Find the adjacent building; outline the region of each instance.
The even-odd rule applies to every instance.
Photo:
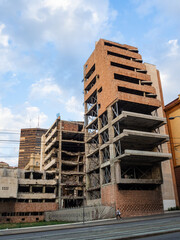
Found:
[[[59,208],[65,208],[82,206],[85,196],[85,157],[84,130],[84,123],[82,122],[67,121],[61,120],[59,116],[54,123],[42,137],[41,169],[55,174],[58,181],[59,188],[58,192],[58,196]]]
[[[175,174],[175,181],[177,185],[177,200],[178,204],[177,204],[179,207],[180,195],[180,126],[180,94],[175,100],[166,105],[164,109],[166,114],[168,126],[169,135],[170,137],[169,148],[171,149],[172,155],[173,163]]]
[[[39,166],[39,155],[41,151],[41,137],[47,130],[48,129],[34,128],[27,128],[25,129],[21,129],[20,143],[19,154],[18,168],[23,169],[24,169],[31,159],[31,165],[36,166],[36,170],[38,165]]]
[[[15,169],[4,167],[0,169],[0,217],[0,223],[15,222],[29,222],[44,221],[44,211],[52,211],[58,209],[57,197],[57,181],[54,174],[45,172],[37,171],[28,171],[20,169]]]
[[[170,139],[165,132],[166,119],[163,115],[163,101],[159,73],[154,65],[144,63],[136,47],[121,44],[101,39],[96,44],[95,49],[87,61],[84,66],[84,95],[85,117],[85,137],[86,171],[87,205],[99,204],[117,207],[119,207],[125,216],[154,214],[159,213],[171,206],[175,206],[175,200],[170,162],[171,154],[169,154],[165,143]]]

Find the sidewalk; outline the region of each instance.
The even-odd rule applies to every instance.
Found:
[[[168,211],[163,214],[158,215],[142,216],[138,217],[124,218],[120,220],[116,220],[115,218],[111,219],[96,220],[87,222],[82,222],[66,224],[54,225],[42,226],[32,227],[20,228],[8,229],[0,230],[0,236],[11,235],[26,233],[36,232],[51,231],[65,229],[81,228],[88,227],[99,226],[103,225],[120,224],[131,222],[148,220],[166,218],[166,217],[170,218],[175,216],[180,215],[180,211],[174,211],[168,212]]]

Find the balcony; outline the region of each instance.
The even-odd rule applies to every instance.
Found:
[[[52,142],[48,144],[49,145],[45,148],[45,152],[46,152],[51,149],[52,146],[58,141],[57,138],[58,137],[55,137]]]
[[[113,142],[115,142],[119,140],[122,142],[120,143],[125,143],[126,145],[125,149],[126,148],[127,150],[128,146],[132,146],[136,149],[137,149],[136,146],[140,145],[142,149],[146,149],[147,145],[148,146],[152,148],[157,146],[163,143],[168,141],[169,139],[168,135],[158,134],[156,133],[139,131],[131,130],[124,129],[121,134],[114,138]]]
[[[123,163],[130,163],[132,164],[137,163],[141,164],[144,163],[148,163],[153,164],[151,163],[156,163],[164,161],[171,159],[172,155],[168,153],[154,152],[146,151],[130,150],[126,149],[123,154],[117,157],[117,161],[121,161]]]
[[[44,164],[50,157],[55,156],[56,152],[55,148],[54,150],[53,148],[46,156],[44,159]]]
[[[122,111],[122,113],[114,119],[113,118],[112,124],[113,124],[119,121],[121,124],[122,125],[128,126],[131,127],[136,127],[138,126],[142,128],[142,127],[146,129],[155,129],[165,124],[166,124],[166,119],[164,118],[154,116],[150,115],[143,114],[131,112],[126,111]]]
[[[48,141],[53,137],[57,130],[57,125],[49,134],[47,138],[45,139],[45,143],[46,145]]]
[[[52,167],[52,166],[56,164],[56,159],[52,159],[48,164],[44,166],[44,169],[45,171]]]

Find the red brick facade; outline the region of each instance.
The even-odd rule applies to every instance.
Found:
[[[112,185],[108,184],[110,185],[104,185],[101,190],[102,198],[101,196],[102,201],[102,205],[111,205],[117,207],[115,208],[120,208],[121,212],[122,212],[122,216],[126,217],[131,216],[141,216],[145,215],[158,214],[163,212],[162,196],[160,188],[155,191],[153,190],[126,190],[120,191],[118,190],[118,186],[116,184]]]
[[[49,202],[43,203],[27,203],[10,201],[8,202],[0,202],[0,223],[5,223],[9,222],[13,223],[24,222],[30,222],[43,221],[44,219],[44,212],[47,211],[54,211],[58,209],[58,204],[53,202],[54,203]]]

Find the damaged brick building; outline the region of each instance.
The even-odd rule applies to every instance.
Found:
[[[0,223],[15,222],[31,222],[40,221],[44,220],[44,212],[49,211],[58,210],[58,205],[56,201],[57,189],[57,181],[54,177],[53,173],[42,172],[38,171],[28,171],[20,169],[16,169],[4,167],[0,169],[0,180],[1,184],[0,191]]]
[[[175,202],[170,161],[171,156],[168,152],[166,143],[169,139],[165,132],[164,125],[167,121],[163,116],[162,106],[163,102],[159,73],[154,65],[143,63],[142,58],[136,47],[120,44],[100,39],[96,44],[95,49],[87,61],[84,66],[84,95],[85,117],[86,173],[87,205],[99,204],[119,207],[125,216],[154,214],[159,213],[171,206],[175,206]]]
[[[137,48],[101,39],[96,43],[95,49],[84,66],[84,92],[85,122],[67,121],[61,120],[59,116],[50,128],[39,135],[31,129],[23,134],[27,135],[33,133],[35,137],[31,142],[35,145],[23,152],[24,137],[22,133],[20,148],[21,155],[19,159],[19,167],[23,168],[29,164],[30,156],[25,155],[36,149],[40,152],[40,141],[41,145],[40,167],[40,171],[2,168],[0,172],[1,187],[0,192],[0,222],[27,222],[43,220],[45,211],[52,211],[63,208],[78,207],[86,205],[91,206],[111,206],[120,208],[124,216],[144,215],[160,213],[165,209],[175,206],[175,200],[170,158],[166,142],[170,140],[165,131],[166,120],[163,116],[163,98],[159,73],[155,66],[143,62]]]
[[[59,208],[63,208],[74,207],[82,206],[85,196],[85,157],[84,130],[84,122],[79,122],[67,121],[61,120],[59,116],[49,129],[42,137],[42,143],[41,150],[42,148],[41,161],[41,169],[55,174],[58,181],[58,198]]]

